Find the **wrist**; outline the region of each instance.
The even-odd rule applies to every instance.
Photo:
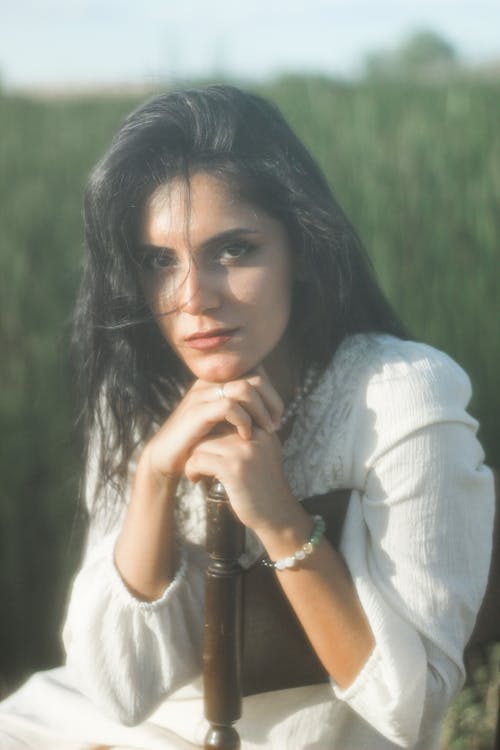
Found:
[[[268,555],[271,560],[281,559],[292,554],[309,539],[313,526],[312,518],[296,500],[295,505],[290,508],[286,514],[271,523],[254,530],[265,548]]]
[[[264,566],[279,571],[291,569],[304,565],[307,558],[313,554],[315,550],[319,545],[326,529],[326,525],[323,517],[316,514],[313,518],[313,528],[309,537],[305,542],[292,553],[276,560],[272,560],[265,558],[261,561]]]
[[[134,487],[139,487],[148,494],[157,495],[167,499],[175,496],[178,484],[181,476],[173,472],[165,471],[160,471],[154,467],[150,447],[146,445],[138,461],[134,482]]]

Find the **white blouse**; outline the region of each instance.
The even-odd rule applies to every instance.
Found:
[[[375,638],[375,648],[353,683],[344,691],[334,683],[278,691],[244,698],[242,719],[236,724],[245,749],[379,750],[399,747],[437,749],[441,722],[450,700],[462,685],[464,674],[462,656],[484,592],[490,558],[493,517],[493,480],[476,437],[477,423],[465,410],[472,393],[467,375],[447,355],[423,344],[399,340],[391,336],[359,334],[345,340],[312,393],[304,400],[283,449],[285,473],[298,500],[337,488],[352,488],[340,546]],[[135,599],[122,582],[113,562],[113,551],[125,505],[112,521],[97,521],[91,529],[83,562],[73,584],[63,636],[68,659],[66,667],[37,675],[0,706],[0,748],[15,748],[16,744],[2,744],[2,733],[50,750],[88,748],[93,743],[155,750],[190,748],[202,745],[207,726],[204,719],[200,676],[204,585],[204,501],[199,487],[183,483],[177,520],[185,538],[177,576],[158,601],[147,603]],[[259,542],[247,533],[249,558],[259,553]],[[95,481],[95,459],[88,470],[89,498]]]

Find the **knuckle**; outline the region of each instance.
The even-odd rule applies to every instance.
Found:
[[[257,374],[256,375],[252,375],[247,382],[251,386],[259,388],[260,387],[264,384],[264,380],[262,376],[263,375]]]
[[[232,384],[231,389],[234,400],[237,401],[245,400],[248,395],[249,391],[249,387],[247,381],[234,381]]]

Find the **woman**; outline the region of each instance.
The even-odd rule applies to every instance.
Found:
[[[91,522],[84,561],[74,583],[64,630],[67,666],[35,677],[3,704],[0,720],[5,747],[92,747],[183,748],[201,745],[205,734],[200,683],[205,557],[202,483],[215,476],[224,484],[233,510],[247,528],[246,565],[265,555],[330,681],[246,697],[238,726],[243,748],[437,748],[441,718],[464,677],[462,657],[485,588],[491,544],[492,480],[475,437],[477,423],[464,411],[470,397],[469,378],[445,354],[411,341],[380,292],[359,242],[313,160],[277,111],[260,97],[223,85],[159,96],[138,109],[124,123],[90,180],[84,209],[88,259],[77,316],[89,439],[86,493]],[[300,500],[340,488],[352,490],[339,550],[322,537],[322,522],[308,515]]]

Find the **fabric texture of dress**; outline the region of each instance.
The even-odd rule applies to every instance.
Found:
[[[493,517],[493,480],[476,437],[477,423],[465,410],[472,393],[467,375],[448,356],[426,345],[376,334],[360,334],[346,338],[312,392],[303,401],[283,450],[285,474],[298,500],[337,488],[352,488],[340,546],[375,638],[375,648],[352,684],[344,691],[334,683],[277,691],[244,698],[242,719],[237,723],[243,750],[341,750],[438,749],[441,718],[464,679],[463,655],[485,588],[490,558]],[[203,714],[201,679],[204,573],[204,502],[200,488],[183,482],[178,510],[181,561],[175,578],[159,600],[145,603],[134,598],[124,585],[113,563],[113,551],[126,503],[112,521],[97,520],[91,527],[83,562],[73,584],[63,635],[68,660],[64,667],[35,675],[0,706],[0,749],[81,750],[102,746],[148,750],[177,750],[202,746],[207,726]],[[247,564],[263,551],[257,539],[247,532]],[[95,481],[95,459],[88,469],[89,498]]]

